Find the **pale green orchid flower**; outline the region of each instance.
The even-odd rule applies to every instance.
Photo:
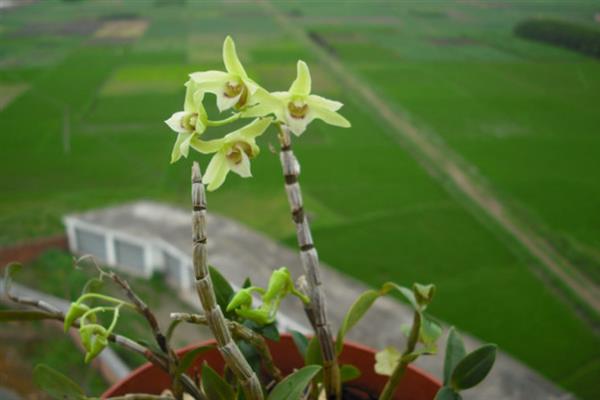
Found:
[[[233,39],[227,35],[223,45],[223,60],[227,72],[219,71],[211,71],[197,72],[190,74],[190,78],[196,83],[201,91],[215,94],[217,99],[217,107],[221,112],[235,106],[236,109],[241,109],[248,105],[257,104],[253,96],[260,86],[249,78],[237,55]]]
[[[239,129],[228,134],[224,138],[207,141],[203,141],[197,138],[193,138],[190,145],[196,150],[204,154],[214,154],[208,166],[203,179],[204,183],[208,184],[207,190],[213,191],[221,186],[230,170],[245,178],[251,176],[250,161],[259,154],[260,150],[256,142],[256,137],[261,136],[274,119],[268,117],[266,118],[258,118],[249,124]]]
[[[245,117],[253,117],[266,115],[272,113],[276,116],[277,120],[287,125],[294,134],[299,135],[303,133],[310,122],[315,119],[320,119],[329,124],[341,127],[350,127],[351,123],[337,112],[343,105],[341,102],[333,101],[311,93],[311,78],[309,68],[304,61],[299,60],[297,64],[297,76],[287,92],[275,92],[269,93],[263,89],[259,88],[254,96],[258,104],[249,108],[241,114]]]
[[[197,84],[189,80],[185,85],[186,87],[186,94],[184,104],[184,110],[176,112],[168,119],[165,122],[172,130],[178,133],[171,155],[171,163],[178,161],[183,156],[187,158],[191,141],[195,136],[200,135],[207,129],[208,117],[203,104],[203,92],[198,89]]]

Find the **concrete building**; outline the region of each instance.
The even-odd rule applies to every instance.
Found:
[[[154,273],[163,273],[168,283],[177,288],[192,288],[194,283],[191,259],[191,232],[189,216],[171,207],[157,203],[143,201],[120,206],[96,210],[84,213],[67,215],[63,220],[66,227],[70,250],[77,254],[91,254],[101,262],[133,275],[150,278]]]

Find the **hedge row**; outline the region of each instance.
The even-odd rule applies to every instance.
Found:
[[[528,19],[517,24],[514,30],[515,34],[520,37],[532,40],[549,43],[595,57],[600,58],[600,31],[584,26],[565,21],[544,19]]]

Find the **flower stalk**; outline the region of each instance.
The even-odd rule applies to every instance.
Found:
[[[216,340],[218,349],[227,365],[236,376],[247,400],[263,400],[263,394],[260,382],[237,345],[233,340],[222,311],[217,302],[207,263],[206,234],[206,198],[199,165],[195,161],[192,168],[192,205],[193,263],[196,281],[196,289],[205,314],[208,326]]]
[[[414,358],[406,357],[414,352],[419,340],[419,336],[421,328],[421,321],[422,317],[419,311],[415,310],[413,319],[413,323],[410,331],[406,347],[398,363],[394,369],[383,390],[378,400],[391,400],[401,380],[405,373],[408,366]]]
[[[300,165],[292,150],[291,136],[288,127],[283,124],[279,124],[280,159],[285,181],[285,188],[291,211],[292,218],[295,224],[302,265],[305,273],[308,286],[309,303],[305,303],[304,308],[308,318],[318,339],[323,361],[324,383],[328,399],[341,399],[341,377],[331,330],[328,321],[324,294],[323,294],[319,268],[319,258],[313,241],[309,223],[304,211],[301,190],[298,180],[300,172]]]

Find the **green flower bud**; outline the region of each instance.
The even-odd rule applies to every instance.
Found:
[[[293,283],[290,272],[285,266],[274,271],[271,276],[269,282],[267,290],[263,297],[263,302],[270,302],[274,300],[278,297],[282,298],[291,291],[293,287]]]
[[[93,345],[94,337],[98,336],[107,337],[109,333],[108,333],[106,329],[100,325],[94,324],[91,324],[83,326],[79,329],[80,338],[83,346],[86,351],[91,351]]]
[[[85,356],[85,363],[88,363],[96,357],[108,344],[108,340],[106,336],[97,335],[93,335],[91,339],[91,344],[90,348]]]
[[[252,321],[260,325],[267,325],[275,321],[274,311],[267,307],[262,307],[257,309],[236,309],[236,313],[241,317]]]
[[[84,314],[91,309],[87,305],[78,303],[72,303],[65,317],[64,324],[64,331],[67,332],[74,322]]]
[[[245,288],[247,289],[242,289],[235,294],[228,305],[226,309],[227,312],[243,307],[250,307],[252,304],[252,297],[250,288]]]
[[[421,306],[425,306],[429,304],[433,298],[436,289],[433,284],[425,285],[415,283],[413,286],[413,291],[415,295],[417,301]]]

